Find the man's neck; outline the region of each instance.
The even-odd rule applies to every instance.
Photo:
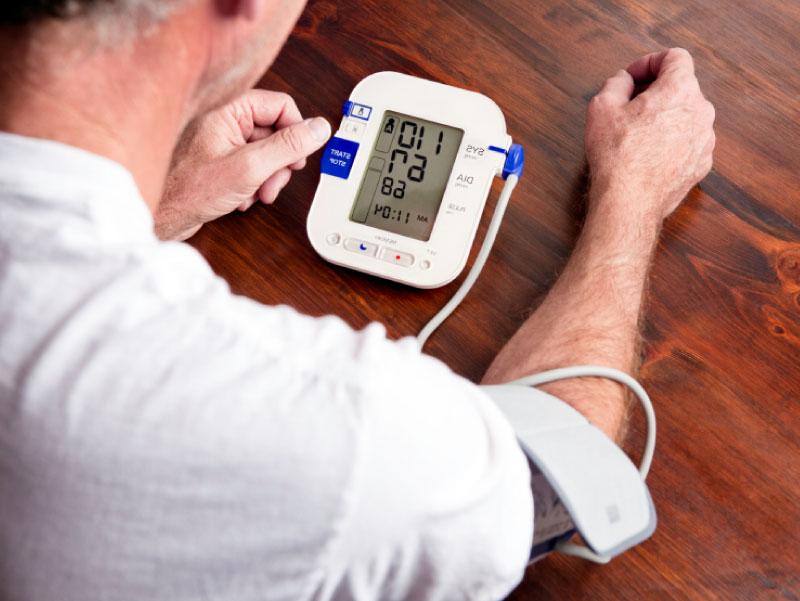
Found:
[[[190,61],[169,61],[170,66],[180,65],[177,72],[157,57],[167,51],[176,52],[175,48],[162,48],[152,38],[147,45],[126,41],[110,48],[88,48],[81,42],[70,42],[69,37],[80,40],[79,31],[67,32],[61,24],[56,34],[63,39],[64,53],[54,53],[51,44],[60,42],[40,41],[51,32],[40,30],[23,39],[23,34],[3,36],[0,48],[4,56],[17,57],[0,68],[0,130],[27,136],[53,140],[89,151],[116,161],[131,172],[146,203],[153,212],[157,207],[175,143],[190,116],[192,95],[197,84],[187,66]]]

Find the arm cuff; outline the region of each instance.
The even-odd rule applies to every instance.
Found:
[[[534,505],[542,505],[541,510],[535,510],[535,518],[541,521],[540,513],[545,514],[544,523],[538,530],[535,522],[534,547],[540,547],[540,551],[532,553],[533,560],[553,549],[558,542],[574,533],[558,513],[559,507],[565,510],[576,530],[595,553],[613,557],[648,538],[656,527],[656,515],[650,494],[637,469],[617,445],[579,413],[564,402],[538,389],[520,385],[481,386],[511,423],[523,451],[533,466]]]

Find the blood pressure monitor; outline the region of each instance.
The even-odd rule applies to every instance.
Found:
[[[485,95],[393,72],[380,72],[360,81],[345,104],[341,126],[325,149],[322,160],[321,177],[307,221],[307,231],[312,246],[326,261],[420,288],[433,288],[446,285],[464,269],[494,176],[521,172],[522,158],[521,147],[512,146],[502,111]]]
[[[420,288],[435,288],[451,282],[464,269],[494,176],[502,176],[506,180],[476,259],[457,291],[416,337],[420,348],[466,296],[485,264],[525,159],[520,145],[512,145],[502,112],[492,100],[480,94],[392,72],[383,72],[367,77],[356,86],[345,106],[341,126],[326,148],[322,160],[322,174],[307,221],[308,236],[315,250],[329,262]],[[603,366],[576,366],[536,374],[505,385],[482,387],[512,424],[524,426],[517,433],[522,448],[552,490],[553,507],[562,507],[555,519],[539,516],[532,559],[553,550],[602,563],[650,536],[655,528],[655,510],[645,482],[655,448],[655,414],[647,393],[631,376]],[[616,444],[565,403],[530,387],[575,377],[604,377],[628,386],[641,401],[649,425],[644,453],[638,471]],[[572,544],[568,540],[578,530],[589,547]]]

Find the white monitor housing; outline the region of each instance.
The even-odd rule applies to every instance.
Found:
[[[437,288],[454,280],[464,269],[494,177],[502,175],[511,141],[502,112],[492,99],[477,93],[393,72],[380,72],[366,78],[358,84],[345,104],[342,123],[323,154],[321,178],[308,216],[307,231],[312,246],[326,261],[419,288]]]

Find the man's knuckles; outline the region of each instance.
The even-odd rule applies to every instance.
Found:
[[[694,73],[694,61],[692,56],[686,48],[679,47],[675,47],[669,49],[666,53],[662,62],[660,74],[670,71],[677,72],[688,71]]]
[[[601,111],[609,105],[608,101],[605,97],[602,91],[591,98],[588,107],[588,111],[591,113],[596,113]]]
[[[311,134],[306,123],[304,122],[299,124],[279,130],[273,137],[276,138],[275,142],[293,156],[300,157],[305,156],[306,149],[312,146],[311,141]]]
[[[715,122],[716,116],[716,110],[713,104],[707,100],[703,100],[700,111],[706,123],[711,125]]]
[[[589,114],[596,117],[616,110],[619,108],[609,92],[602,90],[590,100],[588,107]]]

